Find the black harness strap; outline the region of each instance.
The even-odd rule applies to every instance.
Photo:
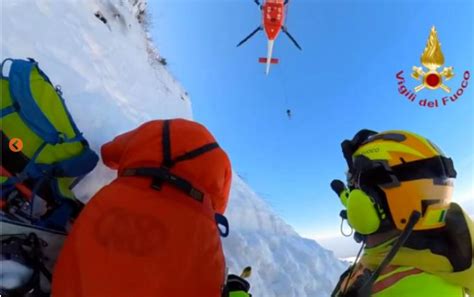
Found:
[[[169,168],[173,167],[173,161],[171,155],[171,149],[170,128],[170,122],[171,121],[167,120],[163,122],[162,141],[163,161],[162,166]]]
[[[195,188],[192,184],[185,180],[171,173],[168,169],[161,167],[162,168],[150,167],[143,167],[141,168],[136,168],[126,169],[122,172],[122,176],[133,176],[152,177],[154,182],[156,180],[160,181],[160,184],[158,186],[152,183],[152,187],[158,190],[161,189],[161,181],[162,182],[166,182],[175,187],[181,190],[187,194],[187,195],[196,200],[202,202],[204,197],[203,193]]]
[[[380,275],[383,270],[393,259],[412,233],[414,227],[421,217],[421,213],[414,211],[411,214],[407,224],[397,239],[392,246],[388,253],[379,265],[372,274],[371,276],[358,291],[358,296],[371,296],[372,288],[374,284]]]
[[[194,150],[177,157],[173,160],[173,163],[177,163],[183,161],[193,159],[201,155],[214,149],[219,148],[219,145],[216,143],[210,143]]]
[[[120,176],[131,176],[152,177],[152,188],[160,191],[163,181],[182,191],[196,201],[202,202],[204,198],[204,193],[196,188],[188,181],[170,172],[170,170],[176,163],[187,160],[193,159],[214,149],[219,148],[218,143],[212,143],[208,144],[179,156],[174,159],[172,157],[171,151],[170,120],[165,120],[163,126],[162,138],[163,160],[161,167],[145,167],[124,169]]]

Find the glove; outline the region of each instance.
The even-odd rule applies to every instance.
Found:
[[[250,289],[250,285],[248,281],[243,278],[233,274],[230,274],[228,277],[226,286],[222,295],[224,297],[251,297],[252,295],[248,293]]]
[[[231,292],[229,293],[229,297],[251,297],[252,295],[247,293],[243,291],[234,291],[236,292]]]

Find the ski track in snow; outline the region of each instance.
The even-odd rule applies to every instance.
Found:
[[[101,145],[121,133],[134,128],[146,121],[153,119],[178,117],[192,119],[191,103],[185,91],[162,65],[151,66],[147,53],[146,34],[135,18],[137,7],[124,0],[65,0],[57,1],[35,0],[2,1],[1,59],[34,57],[55,85],[61,85],[66,103],[78,126],[95,151],[99,152]],[[223,241],[230,273],[238,273],[247,265],[254,267],[250,280],[254,297],[309,297],[328,296],[346,264],[336,259],[332,252],[324,249],[314,241],[302,238],[287,224],[235,174],[227,213],[231,230],[230,236]],[[78,197],[85,202],[101,187],[115,177],[113,172],[101,164],[74,189]],[[109,21],[105,24],[93,15],[98,11]]]

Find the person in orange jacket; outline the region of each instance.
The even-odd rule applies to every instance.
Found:
[[[154,296],[163,297],[199,296],[220,297],[227,281],[224,255],[219,235],[225,236],[228,232],[228,224],[223,214],[227,205],[231,181],[231,165],[228,157],[205,127],[195,122],[181,119],[151,121],[130,132],[121,135],[103,146],[101,151],[104,164],[110,168],[118,171],[118,177],[98,192],[87,204],[75,223],[56,264],[53,277],[52,292],[54,297]],[[218,226],[223,224],[224,230]]]

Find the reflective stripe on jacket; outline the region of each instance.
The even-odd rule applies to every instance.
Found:
[[[374,284],[372,288],[372,296],[377,297],[389,297],[393,296],[402,297],[409,297],[413,296],[420,297],[465,297],[463,288],[447,282],[441,278],[432,274],[427,273],[413,267],[394,267],[392,266],[385,270],[383,275],[380,276]]]
[[[455,285],[448,282],[440,277],[423,271],[413,267],[401,266],[387,266],[372,287],[372,292],[371,296],[376,297],[464,297],[466,295],[462,286]],[[359,262],[349,281],[346,277],[340,280],[337,291],[331,296],[345,297],[343,296],[358,297],[368,297],[356,292],[370,279],[371,272]]]

